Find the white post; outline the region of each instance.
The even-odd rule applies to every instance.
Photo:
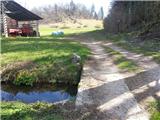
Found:
[[[36,36],[39,37],[40,36],[39,33],[39,21],[37,19],[36,24]]]

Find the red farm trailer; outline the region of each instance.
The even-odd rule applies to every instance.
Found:
[[[15,28],[9,28],[8,30],[9,36],[36,36],[36,32],[30,24],[23,24],[22,27],[17,28],[19,27]]]
[[[39,30],[38,26],[39,20],[42,20],[42,18],[28,10],[16,2],[11,0],[2,0],[0,6],[1,4],[0,15],[2,20],[1,21],[3,22],[0,22],[2,28],[1,29],[1,34],[4,34],[6,37],[11,36],[39,36]]]

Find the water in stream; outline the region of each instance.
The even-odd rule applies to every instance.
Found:
[[[1,100],[4,101],[20,101],[26,103],[33,103],[38,101],[45,102],[53,103],[57,102],[61,102],[67,100],[74,99],[76,95],[77,91],[77,87],[75,85],[74,87],[72,86],[53,85],[48,85],[50,84],[44,85],[39,85],[32,87],[23,87],[25,86],[18,87],[13,85],[3,84],[2,83],[0,92],[1,96]]]

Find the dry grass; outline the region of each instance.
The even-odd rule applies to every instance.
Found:
[[[79,28],[77,27],[82,28],[85,26],[86,26],[90,28],[94,28],[95,26],[99,26],[97,27],[102,28],[102,21],[98,20],[94,20],[82,19],[77,19],[79,20],[69,21],[62,22],[51,24],[49,25],[53,28],[64,28],[62,27],[67,28]]]
[[[93,20],[81,19],[77,19],[79,20],[72,21],[68,21],[62,22],[51,24],[46,24],[48,25],[42,24],[40,26],[40,30],[41,36],[44,36],[49,35],[54,31],[56,31],[61,30],[65,32],[65,36],[67,34],[71,34],[75,33],[76,34],[81,32],[85,32],[92,31],[98,29],[102,29],[102,21],[98,20]]]

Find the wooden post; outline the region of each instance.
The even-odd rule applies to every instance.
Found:
[[[40,36],[39,31],[39,21],[37,19],[36,24],[36,36],[39,37]]]
[[[2,36],[3,26],[3,17],[1,13],[0,18],[0,38]]]
[[[2,6],[2,11],[3,23],[4,31],[5,37],[8,37],[8,33],[7,20],[4,8],[4,6]]]

